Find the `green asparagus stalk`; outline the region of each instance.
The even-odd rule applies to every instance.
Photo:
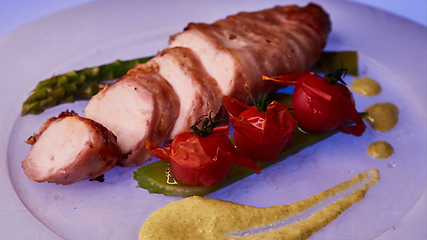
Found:
[[[354,76],[358,76],[358,55],[356,51],[344,51],[336,52],[328,51],[321,54],[320,58],[316,64],[311,68],[311,71],[316,72],[326,73],[331,71],[331,69],[335,69],[341,67],[341,63],[343,66],[342,67],[347,69],[347,73]]]
[[[137,187],[145,189],[152,194],[162,194],[166,196],[178,196],[182,197],[199,196],[204,196],[226,187],[251,175],[255,172],[252,170],[235,164],[224,182],[219,182],[207,187],[205,186],[193,186],[180,183],[174,180],[170,175],[170,165],[168,162],[160,160],[138,168],[134,172],[134,178],[138,183]],[[292,147],[283,151],[279,156],[279,160],[275,162],[257,162],[261,170],[280,162],[306,148],[334,135],[339,131],[335,130],[321,134],[307,134],[302,132],[298,129],[294,129],[294,141]]]
[[[108,64],[70,72],[65,74],[53,76],[53,77],[40,82],[31,93],[27,100],[23,103],[22,110],[22,115],[31,114],[38,114],[49,108],[65,102],[73,102],[77,100],[89,99],[100,90],[100,84],[105,81],[113,80],[122,76],[130,69],[139,63],[146,62],[153,57],[147,57],[125,61],[116,60],[116,61]]]
[[[173,180],[169,173],[170,169],[169,163],[165,161],[157,161],[141,167],[134,171],[134,178],[137,182],[139,187],[148,190],[149,193],[153,193],[162,194],[168,196],[179,196],[183,197],[198,196],[203,196],[228,186],[253,174],[254,174],[254,170],[236,165],[235,164],[225,181],[219,182],[207,187],[205,186],[192,186],[180,183]],[[295,137],[292,147],[286,150],[282,151],[277,162],[258,162],[260,169],[264,169],[276,163],[281,161],[305,148],[333,135],[338,131],[333,131],[322,134],[310,135],[302,133],[298,128],[294,132]]]
[[[73,102],[76,100],[89,99],[100,90],[99,84],[105,81],[112,80],[121,77],[130,69],[138,63],[144,63],[153,57],[146,57],[127,61],[122,61],[118,60],[112,63],[95,67],[87,68],[52,77],[39,83],[28,98],[23,104],[22,109],[22,115],[31,114],[38,114],[51,107],[68,102]],[[312,71],[321,72],[326,72],[332,68],[339,66],[344,63],[343,67],[348,69],[348,74],[358,76],[357,52],[349,51],[345,52],[323,52],[318,62],[313,66]]]

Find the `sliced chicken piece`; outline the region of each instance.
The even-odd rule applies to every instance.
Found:
[[[155,131],[149,134],[149,138],[150,140],[160,144],[171,138],[169,136],[180,113],[180,100],[170,83],[159,74],[159,67],[155,64],[140,64],[128,71],[127,75],[137,78],[139,84],[140,84],[153,93],[156,99],[158,111],[157,118],[155,125]]]
[[[101,123],[116,135],[122,152],[126,156],[116,164],[124,167],[129,166],[137,166],[145,164],[150,157],[145,147],[145,139],[149,139],[159,144],[164,142],[174,124],[179,112],[180,104],[178,98],[169,83],[158,74],[158,69],[148,65],[140,64],[130,71],[113,85],[102,90],[89,101],[87,106],[84,111],[86,117]]]
[[[122,157],[121,152],[117,144],[116,137],[102,125],[91,120],[80,117],[73,112],[62,112],[58,117],[53,117],[46,121],[40,129],[38,133],[28,139],[27,143],[32,145],[30,152],[22,163],[22,167],[26,175],[32,180],[38,182],[50,182],[58,184],[71,184],[78,181],[90,178],[95,178],[110,170],[116,165],[116,161]]]
[[[159,67],[159,74],[169,82],[178,96],[180,103],[180,111],[178,117],[168,139],[174,138],[178,134],[184,131],[188,131],[198,118],[211,112],[213,117],[219,112],[222,105],[222,92],[215,79],[210,76],[206,71],[200,60],[191,49],[180,47],[166,49],[158,54],[147,64],[152,64]]]
[[[171,37],[170,42],[170,47],[181,46],[191,48],[200,58],[207,71],[216,79],[222,88],[224,94],[232,96],[242,100],[247,100],[248,96],[244,91],[244,86],[248,87],[253,95],[257,95],[264,84],[260,79],[262,75],[278,75],[306,71],[317,61],[326,42],[326,38],[330,30],[329,16],[318,6],[311,4],[303,8],[295,6],[280,7],[252,13],[240,13],[218,21],[212,24],[196,23],[190,23],[184,31]],[[265,91],[271,89],[267,85]],[[221,71],[218,69],[226,69]]]
[[[201,61],[208,74],[216,80],[224,95],[234,96],[238,99],[247,99],[249,95],[246,89],[241,87],[245,85],[245,74],[241,64],[235,55],[218,41],[196,27],[191,27],[195,24],[190,24],[184,31],[175,35],[171,36],[169,48],[177,47],[177,46],[189,48],[194,51]]]

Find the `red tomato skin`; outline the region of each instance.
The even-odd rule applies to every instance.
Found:
[[[236,147],[246,156],[251,159],[255,161],[262,161],[273,162],[278,160],[278,156],[285,147],[289,148],[292,143],[294,138],[292,134],[285,138],[279,141],[275,140],[270,142],[264,142],[256,141],[255,142],[253,138],[249,138],[239,133],[238,131],[234,130],[233,134],[235,141]],[[260,112],[254,107],[250,107],[239,115],[240,118],[244,118],[248,120],[248,122],[257,128],[262,132],[263,125],[266,115]]]
[[[342,84],[330,84],[322,77],[316,74],[312,74],[298,83],[295,87],[293,99],[291,105],[294,110],[293,113],[295,118],[302,129],[314,133],[321,133],[337,129],[351,118],[345,101],[350,101],[354,109],[355,102],[352,94],[346,86]]]
[[[197,169],[193,168],[188,168],[181,165],[175,161],[170,161],[171,165],[171,174],[178,182],[186,184],[195,186],[199,185],[210,186],[215,183],[225,180],[231,170],[233,164],[230,162],[222,160],[212,161],[212,163],[202,168]]]
[[[223,158],[217,156],[218,149],[229,151],[232,144],[228,138],[229,126],[224,127],[218,127],[206,137],[201,137],[195,134],[188,135],[192,132],[185,132],[176,136],[171,145],[171,154],[170,159],[172,176],[179,182],[190,185],[200,185],[209,186],[217,182],[223,181],[228,175],[233,165],[232,163]],[[179,148],[189,141],[194,143],[191,145],[186,145],[183,154],[179,154]],[[194,152],[197,152],[197,157],[184,157]],[[187,158],[190,162],[188,163],[185,161]]]
[[[147,151],[154,156],[159,158],[165,161],[169,161],[171,165],[171,174],[178,182],[194,186],[199,185],[209,186],[215,183],[225,180],[234,164],[244,166],[253,169],[259,174],[259,167],[247,158],[239,154],[228,137],[229,126],[216,127],[207,137],[201,137],[195,134],[189,134],[192,132],[184,132],[176,136],[170,145],[162,147],[148,140],[146,142]]]
[[[251,106],[240,114],[239,117],[239,118],[243,118],[247,119],[250,124],[256,128],[260,130],[262,130],[265,119],[266,118],[265,113],[262,113],[255,108],[257,107]]]
[[[273,143],[260,143],[253,141],[236,131],[233,131],[234,141],[235,139],[236,146],[243,154],[254,161],[258,161],[273,162],[278,160],[278,157],[281,151],[291,146],[293,141],[293,134],[283,140]]]
[[[290,113],[286,105],[276,102],[272,102],[267,108],[266,113],[263,113],[257,110],[254,106],[249,107],[238,115],[230,120],[230,123],[235,127],[233,133],[235,144],[238,149],[246,156],[254,161],[265,161],[272,162],[278,160],[278,156],[283,149],[291,147],[294,137],[292,133],[296,125],[296,122]],[[232,104],[228,104],[228,109],[233,109]],[[236,111],[231,115],[236,114]],[[228,99],[225,100],[230,103]]]
[[[348,88],[342,83],[329,84],[326,79],[317,74],[310,72],[271,77],[262,76],[264,80],[273,81],[282,85],[294,85],[295,87],[293,98],[291,105],[294,110],[294,116],[302,129],[308,132],[319,133],[325,132],[337,129],[342,132],[360,137],[366,129],[366,125],[355,108],[355,102],[352,94]],[[345,126],[345,123],[350,120],[355,124],[350,126]]]
[[[293,114],[301,128],[307,131],[315,133],[319,133],[334,130],[340,125],[346,122],[349,118],[345,105],[339,97],[334,97],[329,101],[320,98],[307,91],[303,86],[299,85],[295,88],[293,99],[291,105],[293,109]]]

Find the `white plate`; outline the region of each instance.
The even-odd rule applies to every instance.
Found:
[[[12,239],[125,239],[135,239],[140,227],[151,212],[179,198],[148,194],[145,190],[135,188],[136,183],[132,178],[132,168],[116,168],[106,174],[106,183],[84,181],[68,186],[30,182],[23,173],[20,164],[30,148],[23,142],[48,118],[67,108],[76,110],[81,113],[85,103],[68,104],[56,107],[36,116],[20,117],[21,104],[38,81],[59,73],[110,62],[116,59],[128,59],[152,55],[167,46],[168,35],[181,31],[189,21],[211,22],[242,10],[251,11],[267,8],[279,4],[292,4],[292,1],[211,1],[161,1],[103,1],[91,3],[54,14],[29,24],[0,38],[1,113],[0,122],[0,186],[3,194],[0,200],[0,231],[3,238]],[[316,234],[311,239],[421,239],[426,236],[426,132],[426,53],[427,49],[426,28],[381,11],[350,2],[322,0],[318,2],[330,13],[334,28],[329,39],[327,50],[357,50],[360,54],[361,74],[379,80],[384,91],[376,97],[363,97],[355,95],[359,111],[374,103],[387,101],[396,104],[400,110],[399,124],[390,132],[378,133],[369,128],[365,134],[359,138],[343,134],[338,134],[264,171],[208,196],[255,206],[268,206],[295,202],[349,179],[356,174],[370,168],[380,169],[381,182],[369,191],[366,199],[352,207],[331,224]],[[364,152],[369,143],[379,140],[387,140],[394,146],[395,152],[390,158],[381,160],[372,158]],[[308,1],[297,1],[302,5]]]

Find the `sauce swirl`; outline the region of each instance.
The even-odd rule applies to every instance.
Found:
[[[349,180],[306,199],[292,204],[261,208],[249,206],[221,200],[198,197],[192,197],[173,202],[152,213],[141,228],[138,239],[175,239],[221,239],[225,240],[234,239],[289,239],[293,240],[309,238],[313,234],[324,227],[337,218],[340,214],[365,197],[368,190],[379,181],[379,172],[375,168],[359,174]],[[318,211],[313,213],[307,218],[285,226],[258,233],[239,236],[231,234],[248,229],[261,229],[285,219],[299,214],[318,204],[323,202],[339,194],[339,199]]]

